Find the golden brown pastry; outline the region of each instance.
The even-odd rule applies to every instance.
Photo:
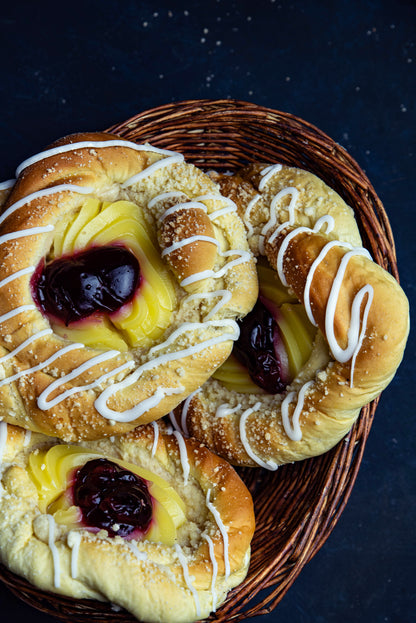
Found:
[[[15,179],[10,179],[0,183],[0,206],[3,206],[13,187],[15,182]]]
[[[254,529],[254,517],[251,496],[231,466],[194,440],[186,440],[177,432],[166,430],[155,422],[114,439],[72,445],[1,422],[0,427],[0,561],[10,569],[43,590],[83,599],[106,600],[129,611],[142,622],[184,623],[205,618],[223,602],[228,591],[244,579],[249,565],[251,540]]]
[[[377,396],[392,379],[403,355],[409,328],[408,304],[406,296],[394,278],[371,260],[369,253],[363,249],[353,212],[337,194],[311,173],[291,167],[258,163],[245,168],[236,176],[212,175],[220,184],[222,192],[233,199],[246,226],[249,244],[258,259],[260,297],[253,310],[240,323],[241,333],[230,358],[201,389],[190,396],[175,412],[174,421],[186,431],[235,464],[277,469],[278,465],[322,454],[336,444],[350,429],[363,406]]]
[[[219,193],[218,186],[196,167],[184,161],[182,154],[130,142],[105,133],[75,134],[55,142],[49,149],[25,161],[18,169],[16,181],[0,215],[0,416],[7,422],[68,440],[91,439],[122,433],[163,416],[200,385],[226,359],[239,332],[235,319],[244,315],[254,303],[258,292],[254,263],[235,205]]]

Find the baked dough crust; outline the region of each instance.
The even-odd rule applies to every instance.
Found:
[[[409,314],[407,298],[395,279],[360,250],[361,240],[353,212],[337,194],[313,174],[293,167],[256,163],[231,176],[212,173],[224,193],[235,201],[247,228],[249,244],[256,256],[266,255],[271,267],[278,271],[279,264],[288,287],[304,305],[309,302],[318,330],[311,356],[282,395],[236,393],[228,390],[217,380],[211,379],[196,393],[175,411],[177,424],[234,464],[276,469],[279,465],[319,455],[330,449],[350,430],[363,406],[379,395],[392,379],[403,355],[409,329]],[[341,352],[347,345],[351,325],[357,329],[357,342],[348,355]],[[328,302],[337,275],[342,280],[338,294],[332,302]],[[352,320],[352,304],[357,295],[359,322]],[[341,273],[344,262],[346,266],[343,279]],[[331,322],[331,309],[335,315]],[[310,294],[304,291],[310,287]]]
[[[174,547],[148,541],[134,541],[136,554],[122,537],[108,538],[106,530],[95,534],[84,529],[75,530],[63,525],[53,524],[52,538],[47,516],[39,509],[39,492],[28,472],[28,455],[35,450],[48,448],[62,442],[37,433],[29,434],[22,429],[2,422],[0,426],[1,453],[0,526],[0,561],[10,569],[42,590],[63,594],[79,599],[89,598],[109,601],[128,610],[141,621],[179,623],[198,620],[207,617],[225,598],[228,591],[244,579],[249,565],[250,543],[254,530],[254,516],[251,495],[231,466],[194,440],[185,440],[163,428],[159,423],[149,424],[117,438],[112,443],[109,439],[79,444],[83,448],[98,451],[107,458],[122,459],[149,469],[167,481],[185,501],[187,520],[178,531]],[[206,503],[208,491],[211,507]]]
[[[217,184],[195,166],[184,162],[182,155],[147,145],[139,146],[107,133],[73,134],[54,143],[48,150],[26,161],[19,167],[17,179],[0,216],[0,416],[7,422],[70,441],[120,434],[165,415],[187,395],[201,385],[227,357],[237,333],[235,319],[250,311],[258,294],[254,259],[248,250],[243,226],[231,201],[220,194]],[[127,200],[139,206],[160,245],[162,258],[172,271],[177,302],[169,327],[151,348],[133,348],[120,352],[79,346],[49,330],[50,322],[34,303],[31,282],[33,272],[50,251],[53,231],[67,215],[76,215],[88,196],[103,201]]]

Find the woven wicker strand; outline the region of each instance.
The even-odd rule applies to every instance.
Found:
[[[188,161],[206,170],[233,171],[252,161],[278,162],[304,168],[316,174],[341,195],[354,210],[365,244],[376,261],[398,279],[394,241],[388,219],[382,204],[366,175],[345,149],[311,124],[292,115],[245,102],[230,100],[191,100],[166,105],[146,111],[108,129],[124,138],[140,143],[148,142],[158,147],[180,151]],[[253,539],[251,564],[246,580],[229,594],[227,601],[208,621],[240,621],[272,611],[290,588],[304,566],[322,546],[335,526],[348,500],[356,479],[378,401],[364,407],[350,434],[334,448],[322,456],[282,467],[274,472],[249,468],[238,470],[253,495],[256,513],[256,531]],[[14,594],[34,607],[63,621],[74,623],[131,623],[136,620],[125,611],[115,611],[110,604],[87,600],[81,601],[41,592],[0,565],[0,578]]]

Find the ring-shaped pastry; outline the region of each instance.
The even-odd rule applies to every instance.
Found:
[[[253,503],[248,490],[231,466],[194,440],[186,440],[178,433],[155,423],[141,427],[116,439],[67,444],[50,437],[0,422],[0,524],[0,559],[8,568],[42,590],[82,599],[106,600],[129,611],[141,621],[183,623],[205,618],[223,602],[228,591],[245,579],[250,559],[250,544],[254,529]],[[93,500],[93,513],[89,506]]]
[[[245,223],[250,247],[258,259],[260,298],[253,311],[242,320],[240,338],[235,344],[232,357],[203,386],[174,411],[173,421],[179,428],[201,440],[214,451],[236,465],[259,466],[272,470],[283,464],[323,454],[348,433],[363,406],[378,396],[392,379],[403,355],[409,329],[408,300],[396,280],[372,260],[362,245],[353,212],[337,194],[313,174],[293,167],[256,163],[233,175],[211,174],[220,184],[222,192],[236,202],[240,215]]]
[[[244,229],[233,202],[221,195],[217,185],[198,168],[185,162],[181,154],[146,145],[138,145],[106,133],[72,134],[22,164],[0,216],[0,415],[5,421],[67,440],[92,439],[125,432],[162,416],[202,384],[227,357],[238,334],[237,320],[253,306],[258,292],[254,260],[248,248]],[[1,194],[6,194],[11,184],[7,182]],[[126,267],[120,278],[119,265]]]

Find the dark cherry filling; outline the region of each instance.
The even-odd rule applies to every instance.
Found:
[[[145,480],[115,463],[104,458],[90,460],[76,472],[73,488],[73,500],[75,505],[81,508],[83,524],[89,527],[107,530],[110,536],[118,535],[125,537],[135,531],[146,532],[152,519],[153,510],[152,499]]]
[[[132,298],[139,284],[140,276],[140,268],[138,260],[133,253],[123,246],[105,246],[93,247],[69,257],[65,256],[52,261],[44,266],[36,273],[33,286],[35,299],[46,314],[50,315],[62,321],[66,324],[86,318],[97,312],[111,313],[116,311]]]
[[[240,331],[239,339],[234,344],[233,353],[236,357],[247,369],[252,380],[260,387],[271,394],[282,393],[287,385],[284,381],[281,362],[276,352],[275,345],[276,340],[280,340],[278,325],[270,312],[262,301],[258,299],[257,303],[249,314],[239,321]]]

